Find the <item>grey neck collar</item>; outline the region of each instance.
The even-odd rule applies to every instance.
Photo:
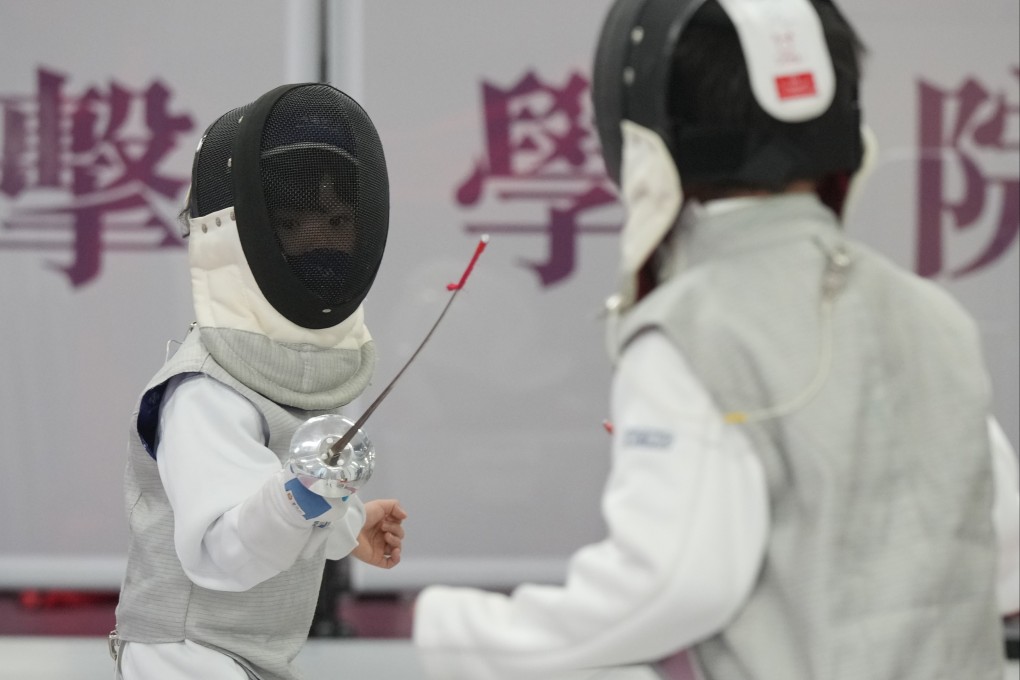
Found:
[[[371,379],[376,361],[375,342],[369,341],[356,348],[322,348],[307,344],[279,343],[263,335],[247,331],[209,327],[199,327],[201,340],[215,360],[238,381],[275,402],[283,405],[311,411],[336,409],[352,401],[366,389]]]

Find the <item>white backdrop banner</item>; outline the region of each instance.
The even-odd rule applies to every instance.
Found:
[[[286,22],[285,7],[275,0],[182,1],[173,3],[97,0],[88,3],[0,1],[0,284],[3,290],[0,365],[0,438],[4,467],[0,483],[0,586],[63,585],[118,586],[128,540],[121,490],[130,412],[143,386],[162,363],[169,341],[182,338],[192,318],[187,261],[176,218],[185,201],[194,149],[205,126],[226,110],[251,100],[283,80],[287,63],[282,27]]]
[[[391,230],[384,263],[366,305],[366,319],[381,352],[375,382],[347,413],[356,418],[404,364],[435,319],[483,233],[492,237],[489,246],[437,333],[365,427],[378,449],[378,465],[365,497],[399,497],[411,515],[403,563],[392,572],[355,568],[356,585],[365,589],[412,588],[437,581],[503,587],[525,580],[557,581],[572,550],[603,535],[598,499],[610,457],[606,418],[610,372],[599,313],[613,287],[621,209],[601,163],[590,103],[591,59],[608,0],[434,0],[428,3],[362,2],[335,2],[331,73],[363,103],[380,130],[392,182]],[[191,320],[186,262],[174,219],[184,200],[193,147],[211,118],[287,79],[299,79],[293,64],[309,62],[302,30],[281,31],[286,5],[275,0],[56,3],[0,0],[0,282],[4,286],[0,426],[5,464],[0,505],[0,585],[117,587],[127,542],[121,490],[128,418],[138,392]],[[880,141],[879,164],[846,229],[909,268],[941,282],[971,310],[983,328],[1001,423],[1016,446],[1018,439],[1018,231],[1020,227],[1020,60],[1016,2],[992,0],[977,7],[958,0],[842,3],[869,46],[863,94],[865,117]]]

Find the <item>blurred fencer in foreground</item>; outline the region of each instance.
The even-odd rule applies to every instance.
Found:
[[[1003,672],[1002,615],[1019,610],[1017,456],[991,415],[991,394],[976,323],[945,292],[848,237],[842,223],[873,149],[857,100],[862,46],[845,18],[829,0],[616,0],[605,20],[595,60],[594,103],[604,158],[629,214],[622,233],[619,294],[611,300],[609,336],[615,371],[612,388],[612,463],[602,502],[607,538],[574,553],[563,586],[524,584],[508,595],[437,585],[424,590],[417,601],[413,637],[431,677],[444,680],[613,677],[606,670],[672,659],[673,673],[710,680],[1000,680]],[[908,228],[890,214],[887,229]]]

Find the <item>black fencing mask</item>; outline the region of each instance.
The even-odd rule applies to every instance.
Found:
[[[261,294],[276,311],[292,323],[309,330],[335,326],[350,316],[365,298],[379,269],[387,237],[389,213],[388,177],[382,146],[372,121],[358,103],[334,87],[324,84],[293,84],[275,88],[252,103],[228,112],[209,127],[195,155],[189,211],[194,230],[196,219],[232,208],[241,249]]]

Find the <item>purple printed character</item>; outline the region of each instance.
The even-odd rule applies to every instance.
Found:
[[[136,93],[114,82],[105,91],[93,87],[77,98],[67,96],[63,90],[65,76],[41,68],[38,73],[36,96],[0,97],[2,112],[0,152],[0,194],[11,199],[12,210],[0,227],[0,248],[42,249],[67,248],[67,244],[47,237],[50,232],[72,231],[74,259],[68,265],[53,265],[66,273],[75,288],[97,277],[102,248],[125,250],[181,246],[173,220],[165,217],[153,202],[159,196],[174,201],[189,179],[163,175],[158,166],[176,145],[177,136],[194,128],[190,116],[168,114],[170,91],[158,80]]]
[[[493,202],[528,201],[537,202],[548,210],[542,223],[468,224],[469,233],[496,232],[526,234],[548,234],[549,254],[545,262],[523,261],[537,273],[544,287],[566,279],[574,269],[577,237],[581,232],[611,234],[619,231],[619,225],[582,225],[578,222],[584,213],[617,202],[605,172],[593,128],[588,96],[589,81],[577,73],[571,75],[563,87],[558,88],[542,82],[532,71],[513,87],[502,89],[487,82],[482,85],[485,117],[486,154],[476,165],[471,175],[457,190],[456,199],[461,206],[473,206],[480,203],[491,206]]]
[[[1003,92],[995,92],[974,78],[968,78],[956,91],[946,90],[924,81],[919,82],[920,128],[920,146],[918,206],[918,244],[916,271],[923,276],[947,275],[960,277],[986,267],[1008,251],[1020,231],[1020,169],[1018,165],[1020,110],[1015,96],[1011,99]],[[968,230],[990,221],[995,225],[982,250],[966,263],[947,272],[946,253],[951,232]],[[957,196],[949,196],[947,176],[957,176],[962,187]],[[1020,78],[1020,69],[1013,67],[1013,78]]]

